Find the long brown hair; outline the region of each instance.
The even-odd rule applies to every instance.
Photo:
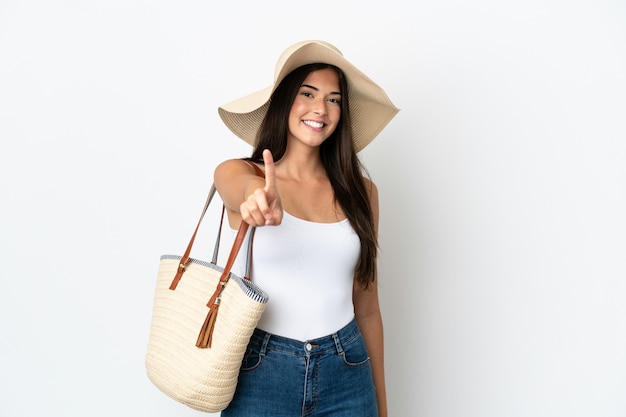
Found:
[[[310,73],[322,69],[331,69],[337,72],[342,95],[340,120],[334,132],[320,147],[321,160],[334,192],[334,197],[359,237],[361,245],[360,257],[355,272],[357,280],[364,288],[368,288],[377,278],[377,241],[372,209],[367,188],[363,176],[366,172],[354,149],[348,100],[348,84],[343,71],[333,65],[319,63],[302,66],[294,70],[283,79],[272,95],[267,112],[257,135],[256,144],[250,159],[263,163],[262,151],[269,148],[276,161],[282,158],[287,148],[288,117],[292,104],[301,85]]]

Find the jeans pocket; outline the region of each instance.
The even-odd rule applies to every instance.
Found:
[[[262,355],[257,349],[248,347],[244,355],[241,367],[241,371],[251,371],[259,367],[261,363],[262,359]]]
[[[351,368],[359,368],[364,366],[368,364],[370,359],[362,336],[359,336],[354,339],[343,347],[343,351],[341,355],[345,365]]]

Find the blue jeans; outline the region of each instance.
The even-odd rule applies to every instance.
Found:
[[[342,417],[378,417],[377,404],[368,353],[355,319],[346,326],[334,334],[318,339],[303,342],[273,335],[257,329],[253,334],[243,361],[236,392],[232,402],[222,413],[221,417],[259,417],[263,416],[284,417],[306,416],[315,417],[325,416]]]

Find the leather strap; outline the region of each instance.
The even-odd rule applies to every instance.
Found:
[[[190,240],[184,253],[181,258],[176,274],[169,288],[171,290],[175,290],[185,270],[186,266],[190,259],[190,253],[201,223],[212,200],[217,190],[215,184],[212,184],[207,198],[199,219],[193,234]],[[217,243],[219,243],[219,233],[218,238]]]

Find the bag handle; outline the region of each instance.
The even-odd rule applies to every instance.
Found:
[[[169,288],[171,290],[175,290],[184,272],[186,267],[190,260],[191,251],[201,223],[217,190],[214,182],[210,189],[199,219],[188,245],[181,259],[175,276]],[[243,220],[239,228],[237,236],[234,241],[229,258],[234,254],[235,258],[241,247],[248,227],[244,225]],[[215,245],[211,263],[217,264],[217,260],[223,224],[225,209],[223,204],[221,217]],[[248,244],[248,260],[246,263],[245,277],[248,278],[250,273],[250,269],[252,249],[252,243],[253,231]],[[264,172],[255,164],[245,159],[243,161],[254,169],[257,176],[265,178]],[[230,271],[232,265],[224,270]]]

